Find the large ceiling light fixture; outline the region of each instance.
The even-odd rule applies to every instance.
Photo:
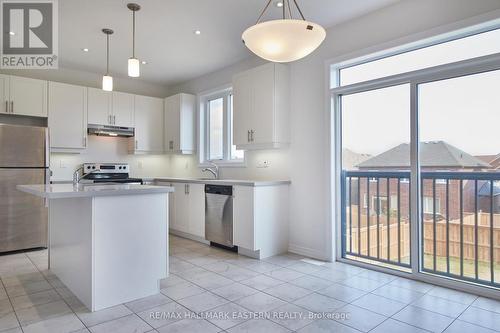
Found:
[[[133,77],[139,77],[140,75],[140,64],[139,60],[135,57],[135,33],[136,29],[135,16],[136,12],[140,10],[141,9],[140,5],[134,3],[130,3],[126,6],[132,11],[133,15],[133,25],[132,34],[133,32],[132,41],[132,57],[128,59],[128,76]]]
[[[113,77],[109,75],[109,41],[110,35],[114,33],[115,32],[111,29],[106,28],[102,29],[102,31],[106,36],[106,57],[107,61],[106,66],[106,74],[103,76],[102,81],[102,89],[106,91],[113,91]]]
[[[243,43],[255,54],[264,59],[274,62],[291,62],[302,58],[313,52],[324,40],[326,36],[326,30],[321,26],[312,22],[306,21],[302,12],[296,0],[292,1],[299,14],[302,19],[294,19],[292,13],[291,0],[283,0],[282,12],[282,19],[260,22],[263,16],[273,0],[269,0],[260,15],[255,25],[252,26],[245,30],[242,36]]]

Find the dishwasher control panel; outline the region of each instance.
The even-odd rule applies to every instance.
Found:
[[[221,195],[232,196],[232,192],[233,190],[232,186],[222,185],[214,185],[206,184],[205,187],[205,193],[217,194]]]

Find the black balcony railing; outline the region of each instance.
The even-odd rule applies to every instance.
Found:
[[[420,266],[422,271],[498,287],[500,283],[500,172],[426,172],[421,172],[420,223],[419,228],[420,256]],[[411,230],[410,171],[343,171],[342,176],[342,255],[347,258],[375,262],[401,269],[408,269],[410,265]]]

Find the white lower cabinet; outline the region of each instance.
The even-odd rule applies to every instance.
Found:
[[[233,186],[233,244],[239,247],[239,253],[261,259],[286,252],[288,249],[288,199],[289,185],[272,186],[253,187],[247,186]]]
[[[170,209],[169,216],[170,224],[169,229],[204,239],[205,237],[205,201],[204,184],[184,183],[157,182],[158,185],[173,186],[176,192],[170,194],[170,198],[169,205]]]

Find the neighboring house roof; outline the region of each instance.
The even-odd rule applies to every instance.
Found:
[[[431,142],[422,142],[420,145],[420,162],[422,167],[426,168],[491,168],[491,165],[443,141],[433,141]],[[399,145],[369,159],[359,164],[358,168],[408,168],[410,165],[410,145],[406,143]]]
[[[475,156],[479,159],[491,165],[492,168],[500,170],[500,153],[496,155],[485,155]]]
[[[354,168],[361,163],[371,157],[371,155],[367,154],[360,154],[353,151],[349,149],[344,149],[342,153],[342,164],[344,168],[350,170]]]

